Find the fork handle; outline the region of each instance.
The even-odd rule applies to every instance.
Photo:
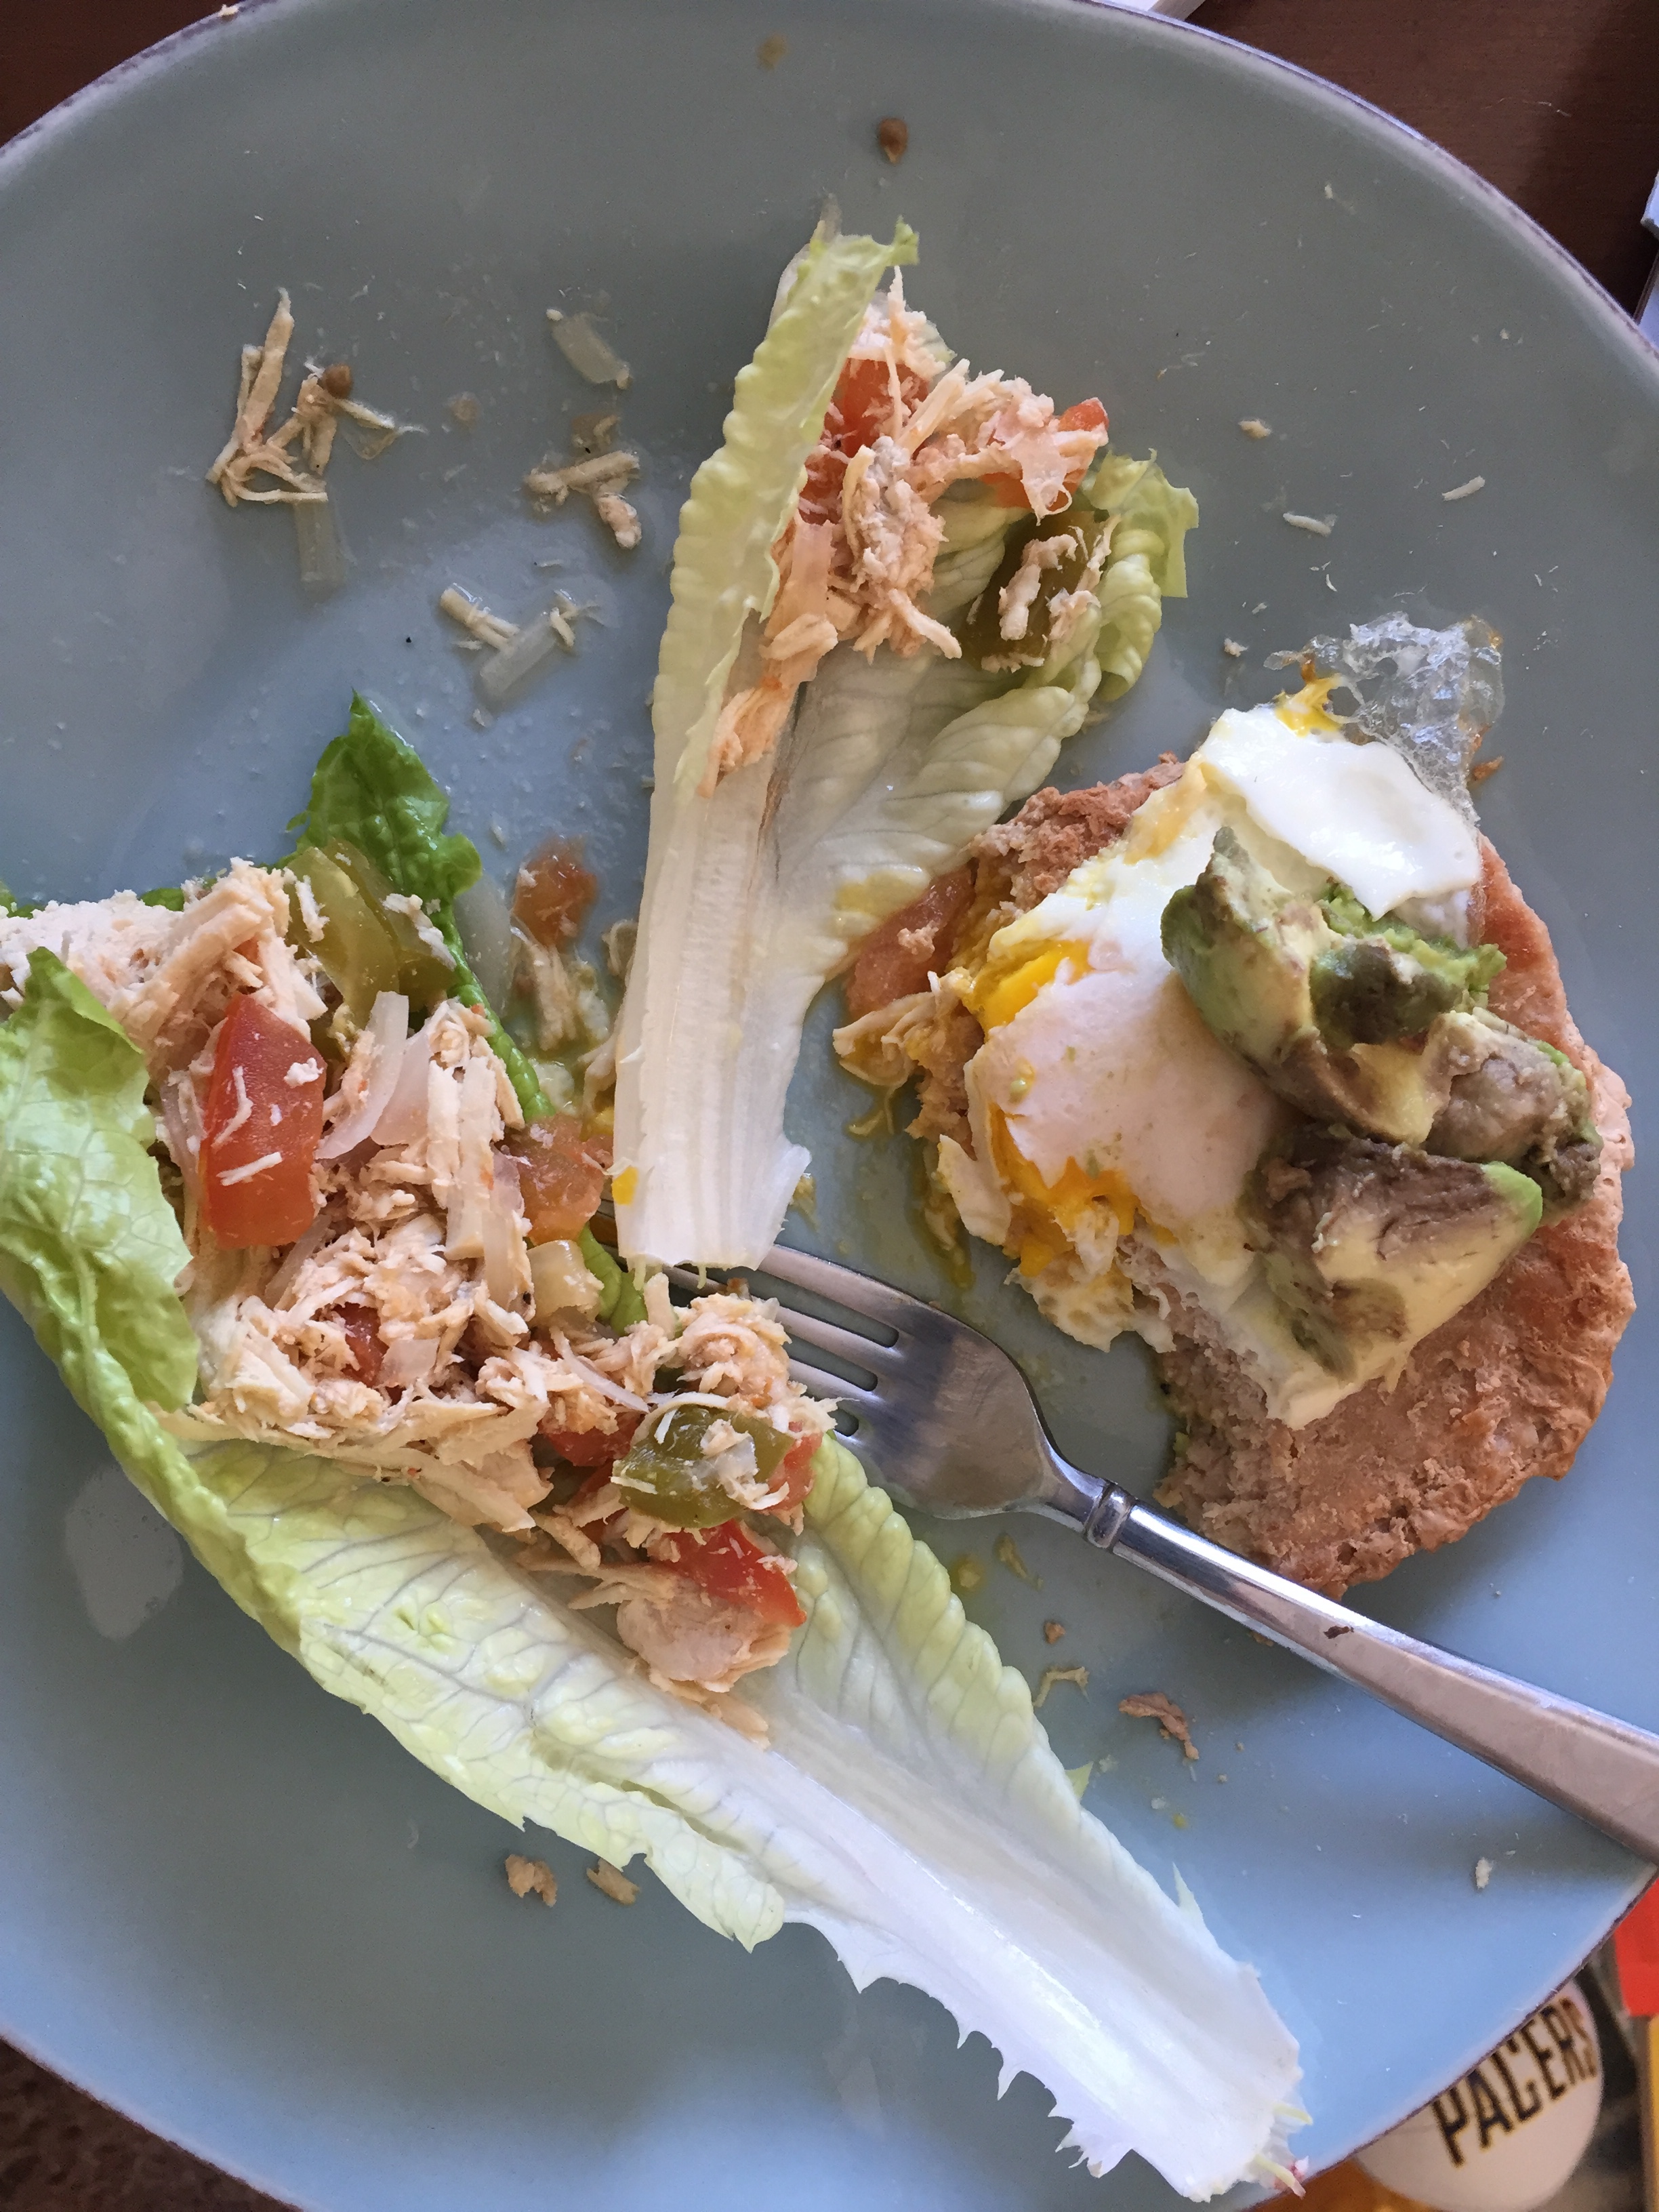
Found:
[[[1659,1863],[1659,1736],[1398,1632],[1222,1548],[1107,1484],[1078,1518],[1089,1539],[1370,1694],[1589,1823],[1650,1863]],[[1097,1489],[1091,1479],[1077,1474],[1078,1503]]]

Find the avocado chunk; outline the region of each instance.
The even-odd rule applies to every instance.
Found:
[[[1194,884],[1172,895],[1161,921],[1163,950],[1211,1031],[1248,1061],[1286,1102],[1316,1121],[1341,1123],[1390,1142],[1423,1143],[1446,1097],[1436,1060],[1422,1050],[1421,1036],[1447,1007],[1471,1002],[1462,980],[1406,948],[1414,933],[1399,930],[1352,936],[1334,927],[1322,902],[1287,892],[1249,853],[1232,830],[1217,833],[1210,862]]]
[[[1164,950],[1209,1029],[1253,1066],[1283,1099],[1311,1119],[1392,1144],[1411,1144],[1456,1160],[1512,1166],[1534,1180],[1553,1212],[1579,1203],[1594,1184],[1601,1145],[1584,1079],[1560,1053],[1502,1021],[1481,1003],[1504,956],[1490,945],[1462,949],[1373,917],[1340,885],[1312,898],[1293,896],[1254,859],[1233,831],[1221,829],[1203,874],[1168,902],[1161,925]]]
[[[1397,1376],[1413,1347],[1482,1291],[1539,1226],[1543,1203],[1539,1184],[1510,1166],[1474,1164],[1304,1124],[1254,1170],[1243,1202],[1247,1236],[1263,1260],[1263,1273],[1289,1334],[1327,1372],[1352,1388],[1381,1376]]]
[[[1500,1162],[1516,1168],[1536,1181],[1552,1212],[1571,1207],[1588,1196],[1596,1178],[1602,1141],[1593,1118],[1588,1085],[1583,1074],[1557,1049],[1513,1029],[1483,1010],[1448,1017],[1435,1040],[1449,1075],[1448,1096],[1427,1139],[1429,1150],[1456,1159]]]

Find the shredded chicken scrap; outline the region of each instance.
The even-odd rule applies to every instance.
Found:
[[[235,420],[229,437],[206,475],[208,482],[220,489],[227,502],[324,506],[329,496],[323,480],[342,419],[370,433],[358,448],[367,459],[385,449],[401,434],[398,423],[352,399],[352,371],[343,362],[323,368],[309,362],[288,420],[273,432],[268,427],[280,390],[295,327],[289,293],[283,289],[263,344],[242,349]],[[297,468],[292,451],[296,443],[307,465]],[[254,478],[265,478],[265,488],[255,489]]]
[[[620,494],[641,468],[638,457],[631,452],[606,450],[556,467],[540,467],[527,473],[523,489],[532,498],[562,505],[573,492],[587,495],[596,512],[623,550],[633,550],[641,541],[641,526],[636,509]]]
[[[791,1632],[709,1596],[676,1565],[697,1534],[652,1520],[604,1474],[560,1506],[535,1442],[617,1437],[687,1402],[764,1420],[793,1442],[817,1441],[831,1418],[789,1378],[787,1339],[771,1304],[716,1291],[677,1310],[661,1275],[646,1285],[646,1317],[618,1334],[580,1309],[539,1311],[515,1157],[502,1146],[523,1115],[482,1011],[447,998],[382,1068],[376,1022],[362,1030],[325,1106],[325,1133],[313,1170],[313,1222],[287,1249],[223,1249],[206,1226],[199,1200],[206,1103],[221,1025],[234,996],[250,993],[295,1030],[295,1084],[314,1083],[321,1069],[307,1028],[329,1011],[328,986],[304,942],[319,933],[308,886],[289,872],[235,861],[212,885],[187,884],[181,912],[127,895],[0,918],[0,1007],[17,1006],[32,952],[46,946],[63,958],[146,1054],[159,1146],[177,1170],[179,1211],[191,1258],[179,1286],[198,1339],[200,1387],[195,1403],[161,1419],[183,1441],[243,1438],[330,1456],[381,1480],[410,1484],[455,1520],[517,1538],[526,1569],[570,1573],[593,1585],[573,1603],[616,1605],[617,1632],[661,1686],[705,1702],[782,1655]],[[723,1417],[708,1424],[702,1449],[736,1507],[800,1525],[786,1491],[760,1480],[753,1442]]]
[[[973,375],[966,362],[950,366],[926,317],[907,307],[897,274],[887,293],[870,305],[848,364],[877,363],[886,374],[890,410],[884,430],[854,453],[843,452],[839,415],[832,407],[795,511],[773,550],[780,582],[754,651],[740,655],[716,729],[702,787],[707,795],[726,774],[763,757],[775,747],[799,689],[837,642],[848,641],[869,657],[883,644],[903,656],[930,647],[949,659],[961,655],[957,638],[925,609],[945,529],[936,503],[951,485],[993,477],[1018,477],[1032,512],[1044,516],[1066,503],[1068,489],[1105,442],[1105,429],[1063,428],[1051,399],[995,371]]]

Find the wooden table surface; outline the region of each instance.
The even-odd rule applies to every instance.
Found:
[[[1437,140],[1493,183],[1565,246],[1623,306],[1632,308],[1655,258],[1656,243],[1640,228],[1640,215],[1659,167],[1659,0],[1206,0],[1199,22],[1332,80]],[[272,2201],[153,2137],[0,2045],[0,2203],[9,2212],[272,2212]],[[201,13],[190,0],[75,0],[75,4],[0,9],[0,142],[100,74]]]

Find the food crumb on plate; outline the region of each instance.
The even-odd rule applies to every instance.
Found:
[[[617,491],[639,472],[639,457],[624,448],[587,456],[558,467],[532,469],[524,479],[524,489],[532,498],[562,505],[573,492],[586,493],[593,497]]]
[[[1225,655],[1231,658],[1239,658],[1243,656],[1246,651],[1246,646],[1227,636],[1223,641],[1222,650]]]
[[[481,404],[476,396],[469,392],[461,392],[453,395],[444,403],[446,410],[462,428],[470,428],[476,425],[481,416]]]
[[[1266,440],[1272,435],[1271,426],[1260,417],[1241,418],[1238,426],[1239,429],[1253,440]]]
[[[1329,537],[1334,531],[1335,517],[1321,518],[1286,510],[1282,516],[1284,522],[1289,526],[1306,532],[1322,537]]]
[[[1064,1638],[1066,1632],[1063,1623],[1054,1620],[1049,1620],[1043,1623],[1043,1634],[1045,1641],[1051,1645],[1056,1644]]]
[[[1071,1668],[1048,1668],[1042,1671],[1037,1692],[1033,1700],[1033,1711],[1040,1709],[1046,1701],[1052,1689],[1060,1683],[1071,1683],[1085,1692],[1090,1680],[1086,1666],[1078,1665]]]
[[[475,600],[459,586],[451,584],[441,593],[437,603],[439,611],[459,625],[475,642],[497,650],[513,641],[519,635],[518,626],[494,614],[482,602]]]
[[[1041,1578],[1032,1575],[1025,1564],[1012,1535],[1003,1533],[996,1540],[993,1549],[999,1562],[1020,1579],[1034,1588],[1042,1588]]]
[[[882,118],[877,127],[877,141],[880,150],[890,164],[896,165],[902,161],[908,149],[909,133],[908,124],[902,117],[890,116]]]
[[[597,514],[610,530],[619,548],[625,550],[633,550],[641,543],[641,530],[638,513],[627,500],[614,493],[606,492],[595,495],[593,503]]]
[[[1191,1735],[1188,1721],[1182,1709],[1161,1692],[1133,1694],[1120,1700],[1118,1709],[1125,1717],[1152,1718],[1158,1723],[1160,1733],[1165,1739],[1180,1743],[1186,1759],[1194,1761],[1200,1756]]]
[[[961,1555],[950,1567],[950,1579],[953,1589],[958,1595],[969,1595],[981,1588],[987,1577],[982,1563],[969,1555]]]
[[[556,344],[571,367],[591,385],[614,384],[618,390],[627,391],[632,383],[631,370],[599,330],[593,314],[589,310],[572,314],[550,307],[546,312],[548,323]]]
[[[788,52],[787,40],[781,35],[774,33],[760,41],[757,50],[757,58],[761,68],[773,70]]]
[[[637,1899],[640,1887],[609,1861],[601,1858],[586,1870],[587,1881],[619,1905],[632,1905]]]
[[[1472,495],[1485,488],[1486,481],[1483,476],[1477,475],[1459,486],[1443,492],[1441,495],[1443,502],[1452,502],[1460,501]]]
[[[556,1903],[557,1887],[556,1878],[545,1862],[516,1854],[507,1854],[503,1863],[508,1885],[514,1895],[521,1899],[532,1894],[538,1895],[550,1908]]]
[[[1484,762],[1476,763],[1471,767],[1468,780],[1471,787],[1479,786],[1504,766],[1505,757],[1499,755]],[[1502,1594],[1494,1588],[1492,1594],[1495,1597]]]
[[[1484,1891],[1487,1887],[1494,1869],[1494,1862],[1485,1856],[1477,1858],[1473,1869],[1473,1881],[1477,1891]]]

